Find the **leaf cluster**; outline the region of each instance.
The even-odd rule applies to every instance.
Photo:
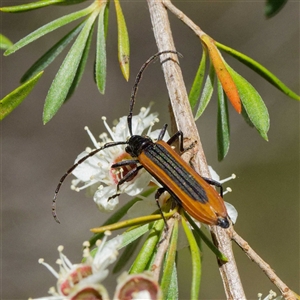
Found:
[[[273,74],[258,62],[244,54],[220,43],[206,35],[202,35],[201,40],[203,47],[202,57],[189,94],[189,99],[192,109],[195,109],[195,121],[199,118],[205,110],[212,97],[214,89],[214,82],[217,81],[218,110],[217,115],[217,132],[218,154],[218,159],[223,160],[229,150],[230,142],[230,126],[227,99],[229,100],[235,110],[243,116],[247,124],[257,129],[260,134],[267,142],[268,138],[267,134],[270,126],[270,120],[267,108],[263,100],[257,91],[250,83],[227,64],[219,50],[222,50],[237,59],[251,69],[261,76],[282,92],[291,98],[296,100],[300,100],[300,96],[295,93],[291,90]],[[209,69],[206,76],[206,70],[207,60],[209,60]]]
[[[44,125],[54,116],[65,101],[70,98],[80,81],[84,71],[88,57],[93,35],[94,27],[97,26],[96,58],[95,59],[95,81],[100,92],[104,95],[106,82],[106,41],[108,26],[109,6],[110,2],[103,0],[96,0],[86,8],[61,17],[39,28],[11,46],[7,46],[4,55],[10,55],[25,46],[53,31],[79,19],[83,19],[78,25],[63,37],[35,62],[21,78],[21,83],[27,85],[29,80],[48,67],[75,37],[78,36],[59,69],[51,85],[46,98],[44,107],[43,118]],[[118,28],[118,54],[119,62],[122,73],[127,81],[129,78],[129,41],[127,29],[125,21],[119,1],[115,0],[115,5]],[[45,0],[21,5],[1,8],[0,10],[4,12],[22,12],[39,8],[55,4],[62,4],[67,5],[76,4],[84,0]],[[12,106],[6,108],[6,115],[12,111]],[[18,102],[21,103],[24,98],[20,98]],[[6,100],[12,95],[8,94]],[[98,25],[95,24],[98,17]]]

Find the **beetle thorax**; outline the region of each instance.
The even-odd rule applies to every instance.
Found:
[[[137,135],[134,135],[130,137],[128,141],[128,145],[125,150],[128,153],[133,157],[138,157],[144,149],[148,146],[153,144],[153,142],[150,137],[145,137]]]

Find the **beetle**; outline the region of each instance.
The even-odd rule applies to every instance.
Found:
[[[181,130],[177,132],[166,142],[162,140],[166,132],[167,124],[164,125],[159,134],[158,138],[155,142],[150,138],[146,136],[134,135],[132,131],[132,117],[138,85],[145,69],[152,61],[162,54],[171,53],[179,54],[178,52],[169,50],[159,52],[151,57],[144,63],[136,77],[135,83],[132,89],[129,112],[127,120],[130,136],[127,141],[113,142],[106,143],[103,147],[95,149],[82,158],[67,171],[60,180],[55,192],[52,204],[52,213],[55,220],[59,223],[56,212],[56,201],[59,190],[65,179],[75,168],[87,159],[104,149],[118,145],[126,145],[125,150],[133,159],[121,161],[112,165],[111,168],[118,168],[122,166],[134,165],[136,166],[120,179],[117,185],[117,193],[109,198],[108,200],[119,195],[118,191],[120,185],[130,180],[143,168],[153,176],[162,186],[156,191],[155,198],[159,206],[158,200],[163,191],[168,191],[177,204],[182,207],[193,217],[199,221],[209,225],[217,225],[223,228],[228,228],[230,225],[228,214],[222,197],[223,191],[222,186],[217,182],[211,179],[200,176],[192,167],[191,165],[184,161],[181,157],[171,146],[174,142],[179,140],[179,149],[181,153],[189,149],[183,149],[183,134]],[[217,185],[220,189],[220,195],[215,189],[210,185]]]

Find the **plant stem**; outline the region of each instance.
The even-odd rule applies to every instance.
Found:
[[[271,281],[280,291],[283,296],[286,300],[291,300],[300,299],[300,296],[295,293],[276,275],[274,271],[270,266],[270,265],[265,262],[250,246],[243,238],[239,236],[233,228],[230,228],[229,230],[232,237],[232,241],[233,239],[237,245],[244,251],[247,256],[259,266]]]
[[[183,157],[187,162],[192,158],[193,164],[196,170],[203,176],[210,177],[207,162],[201,145],[200,138],[194,120],[190,106],[179,63],[175,63],[177,60],[175,55],[168,54],[168,56],[161,55],[162,67],[174,115],[175,124],[178,129],[182,130],[185,137],[184,143],[184,147],[196,141],[197,143],[193,149],[184,153]],[[214,241],[220,250],[230,260],[225,264],[219,263],[219,268],[223,282],[227,299],[246,299],[239,276],[231,246],[231,241],[226,230],[212,226],[211,231],[214,238]],[[173,39],[168,18],[167,11],[161,0],[148,0],[149,10],[155,38],[159,51],[170,50],[175,50]],[[166,57],[173,57],[173,60],[165,61]]]

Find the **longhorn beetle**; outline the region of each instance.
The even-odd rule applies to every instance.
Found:
[[[162,54],[169,53],[173,53],[178,54],[178,52],[169,50],[160,52],[154,55],[145,62],[137,75],[135,83],[132,89],[129,112],[127,120],[130,136],[127,141],[113,142],[106,143],[103,147],[93,150],[89,154],[82,158],[67,171],[61,179],[55,191],[52,206],[52,213],[55,220],[59,223],[56,213],[56,198],[61,186],[68,175],[79,165],[87,159],[104,149],[118,145],[127,145],[125,151],[131,155],[132,159],[119,162],[112,165],[111,168],[117,168],[128,165],[136,164],[137,166],[128,172],[117,184],[117,193],[108,199],[118,196],[119,186],[129,180],[138,173],[140,169],[144,168],[163,186],[156,191],[155,198],[158,204],[159,195],[164,191],[168,191],[178,205],[183,207],[190,215],[199,221],[211,225],[218,225],[223,228],[228,228],[230,224],[228,220],[227,212],[222,197],[222,186],[217,181],[202,177],[187,163],[175,151],[170,145],[179,139],[181,153],[185,151],[183,147],[183,134],[180,130],[176,133],[166,142],[162,140],[165,134],[167,127],[167,123],[163,126],[156,142],[146,136],[134,135],[132,131],[132,119],[134,104],[139,82],[146,67],[155,59]],[[210,184],[220,187],[220,195]]]

